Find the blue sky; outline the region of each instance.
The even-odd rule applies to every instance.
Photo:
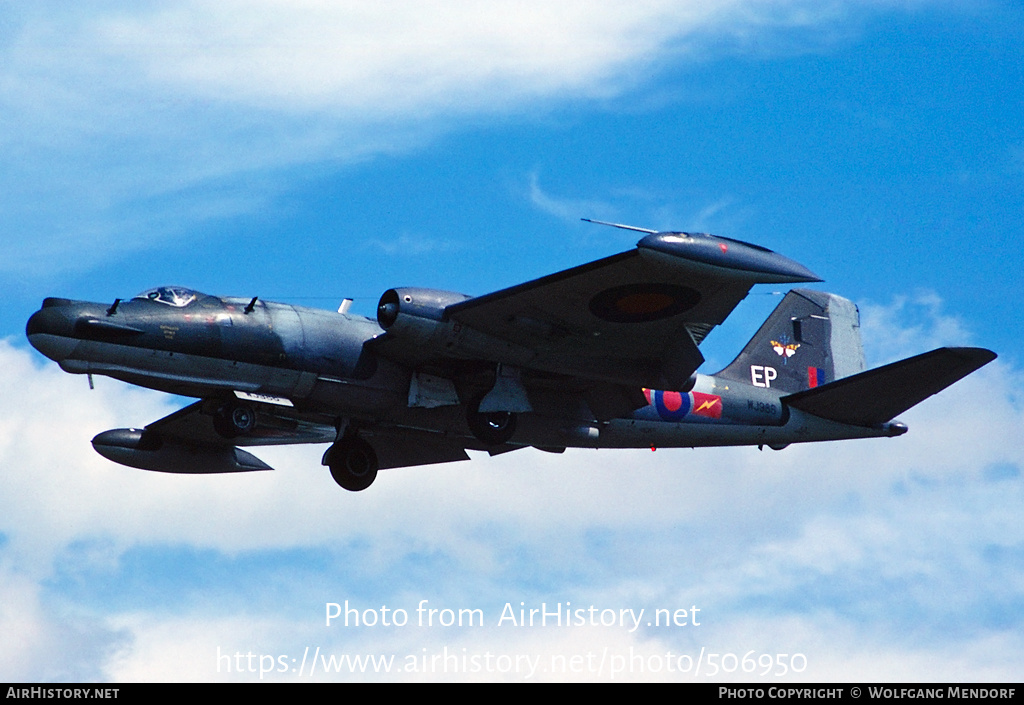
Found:
[[[192,2],[0,3],[0,115],[4,164],[0,172],[0,387],[8,408],[0,423],[0,673],[5,680],[251,680],[258,674],[225,670],[218,652],[300,657],[306,648],[332,654],[431,655],[444,651],[554,659],[589,653],[643,656],[648,667],[615,678],[687,680],[664,667],[664,653],[803,653],[807,670],[774,680],[1019,680],[1024,646],[1024,526],[1020,523],[1024,376],[1018,307],[1024,224],[1024,13],[1012,3],[731,1],[698,2],[409,2]],[[181,401],[99,378],[94,392],[28,348],[23,323],[47,294],[107,301],[163,283],[333,308],[347,295],[369,316],[382,290],[401,284],[481,294],[627,249],[636,235],[579,222],[581,216],[665,229],[701,230],[762,244],[802,262],[860,306],[870,365],[946,345],[981,345],[999,352],[1000,360],[904,416],[912,431],[902,438],[759,451],[755,449],[521,452],[444,467],[386,471],[366,494],[343,493],[319,464],[320,448],[281,448],[259,453],[277,472],[237,477],[173,477],[118,467],[94,454],[87,441],[105,428],[142,425],[181,406]],[[702,625],[669,629],[601,627],[511,629],[494,625],[504,604],[618,609],[701,608]],[[480,608],[489,622],[480,628],[324,627],[325,603],[348,601],[362,609]],[[768,286],[754,292],[704,346],[708,373],[726,364],[779,300]],[[419,672],[317,675],[326,680],[523,680],[523,672]],[[609,668],[576,673],[538,672],[531,679],[610,680]],[[696,680],[754,678],[705,670]],[[310,680],[289,670],[265,678]]]

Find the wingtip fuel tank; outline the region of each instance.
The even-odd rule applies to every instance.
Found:
[[[92,444],[97,453],[108,459],[123,465],[158,472],[181,474],[209,474],[273,470],[249,452],[233,447],[221,447],[196,444],[190,445],[164,440],[158,433],[144,429],[113,429],[99,434],[93,438]]]

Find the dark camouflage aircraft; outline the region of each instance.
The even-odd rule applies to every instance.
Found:
[[[903,435],[908,428],[893,418],[997,357],[980,348],[943,348],[865,372],[856,306],[838,295],[800,289],[790,291],[730,366],[711,376],[696,372],[704,359],[698,346],[756,284],[821,281],[798,263],[756,245],[706,234],[656,231],[619,225],[645,234],[632,250],[480,297],[420,288],[390,288],[380,299],[375,320],[347,313],[347,302],[336,313],[250,298],[219,298],[181,287],[160,287],[109,305],[49,297],[26,324],[30,344],[70,373],[109,376],[133,384],[199,400],[141,429],[115,429],[98,434],[91,443],[104,458],[137,468],[176,473],[220,473],[271,469],[242,447],[298,443],[330,443],[322,459],[340,486],[353,491],[368,488],[380,469],[467,460],[467,448],[497,454],[530,446],[557,454],[567,448],[636,448],[753,445],[782,449],[790,443]]]

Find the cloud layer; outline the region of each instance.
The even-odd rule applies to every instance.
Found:
[[[861,3],[815,3],[786,0],[723,0],[687,3],[652,0],[625,5],[615,2],[541,2],[509,0],[482,5],[467,0],[379,3],[259,0],[181,0],[161,4],[79,3],[74,11],[50,2],[3,6],[7,35],[0,51],[0,101],[6,169],[0,179],[0,209],[8,216],[0,269],[8,274],[38,269],[51,273],[92,266],[112,248],[126,254],[208,222],[256,212],[283,189],[282,172],[302,163],[346,163],[403,150],[485,115],[507,115],[614,97],[643,86],[664,68],[732,51],[770,51],[775,38],[794,31],[812,44],[860,13]],[[70,244],[78,245],[74,258],[66,255]]]

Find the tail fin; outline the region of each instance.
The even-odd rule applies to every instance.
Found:
[[[859,312],[851,301],[833,294],[802,289],[791,291],[787,294],[734,361],[715,376],[791,393],[817,387],[863,371],[865,367],[860,335]]]

